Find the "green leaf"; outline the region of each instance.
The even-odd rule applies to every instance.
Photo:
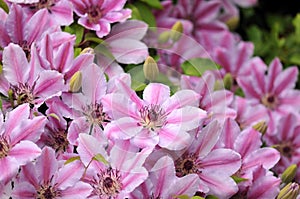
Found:
[[[7,13],[9,13],[9,8],[7,4],[2,0],[0,0],[0,8],[1,8]]]
[[[81,48],[74,48],[74,57],[75,57],[79,56],[82,50]]]
[[[131,19],[143,20],[142,19],[142,18],[139,11],[137,7],[132,4],[128,4],[126,7],[130,9],[131,9],[132,13],[131,14]]]
[[[181,66],[183,70],[184,74],[194,76],[201,76],[204,72],[208,70],[213,70],[221,68],[215,63],[209,59],[203,58],[194,58],[189,60],[188,60],[183,63],[182,64]]]
[[[96,154],[93,158],[93,160],[95,160],[99,162],[101,162],[107,165],[110,163],[106,160],[105,159],[101,154]]]
[[[205,199],[202,197],[198,196],[194,196],[190,199]]]
[[[64,31],[69,33],[71,34],[75,34],[76,38],[75,43],[77,45],[82,41],[84,33],[84,27],[78,24],[74,23],[69,26],[66,26],[64,29]]]
[[[147,85],[145,83],[134,80],[132,80],[131,84],[131,88],[136,91],[143,91]]]
[[[74,156],[76,157],[72,157],[67,160],[66,161],[64,164],[64,165],[68,164],[77,160],[80,160],[80,156]]]
[[[298,13],[295,18],[294,18],[292,22],[295,28],[295,32],[296,36],[298,39],[299,40],[300,40],[299,36],[300,38],[300,13]]]
[[[144,2],[150,6],[157,9],[162,9],[163,8],[159,0],[139,0],[143,2]]]
[[[143,21],[144,21],[150,26],[148,27],[152,27],[155,28],[156,26],[156,21],[155,17],[152,12],[150,7],[146,4],[142,2],[135,2],[135,4],[134,4],[139,11],[141,17]]]
[[[241,182],[247,181],[249,179],[239,177],[237,176],[231,176],[231,177],[237,184]]]
[[[235,94],[236,95],[241,97],[245,97],[245,95],[242,89],[240,87],[236,89]]]

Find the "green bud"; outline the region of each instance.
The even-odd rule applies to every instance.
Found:
[[[225,89],[230,90],[233,84],[233,79],[231,74],[229,73],[228,73],[224,76],[223,80]]]
[[[256,124],[252,126],[252,128],[259,132],[263,135],[266,133],[268,127],[266,122],[265,121],[261,121]]]
[[[238,25],[240,20],[239,17],[235,16],[236,17],[232,17],[226,21],[226,24],[230,30],[235,30],[236,29]]]
[[[169,41],[171,34],[171,32],[169,31],[165,31],[161,33],[158,38],[158,42],[161,43],[165,43]]]
[[[150,81],[155,81],[158,75],[159,75],[159,71],[156,61],[150,56],[148,56],[145,61],[143,67],[144,74],[145,78],[149,80]]]
[[[82,73],[79,71],[77,71],[71,78],[70,82],[70,86],[69,90],[72,92],[78,92],[80,90],[82,83]]]
[[[295,177],[297,170],[297,165],[295,164],[290,165],[283,173],[282,172],[281,179],[283,183],[288,183],[292,182],[292,181]]]
[[[85,48],[79,53],[82,54],[95,54],[95,52],[93,48],[89,47]]]
[[[299,193],[300,189],[299,190],[299,185],[296,183],[290,183],[292,182],[288,183],[283,189],[281,189],[277,197],[277,199],[296,199]]]
[[[178,41],[181,37],[183,32],[183,26],[181,22],[179,21],[177,21],[172,27],[170,35],[170,37],[174,42]]]

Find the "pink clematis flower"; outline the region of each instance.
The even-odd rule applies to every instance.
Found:
[[[25,12],[26,12],[30,15],[32,15],[38,11],[43,9],[47,11],[46,14],[48,15],[50,22],[51,25],[55,25],[64,26],[70,25],[73,21],[73,10],[71,2],[67,0],[37,0],[29,2],[26,0],[8,0],[9,2],[18,3],[23,7]]]
[[[216,83],[216,79],[211,72],[207,71],[201,77],[201,78],[189,76],[182,76],[181,81],[181,88],[186,89],[192,89],[201,96],[200,99],[199,107],[207,112],[208,116],[207,123],[209,120],[216,119],[221,120],[219,121],[224,122],[225,118],[229,117],[234,119],[236,116],[236,111],[229,107],[233,100],[233,93],[229,91],[225,90],[215,90],[214,87]]]
[[[123,22],[131,16],[131,9],[123,9],[126,0],[110,1],[112,0],[71,0],[74,6],[74,10],[76,14],[80,17],[78,23],[88,29],[96,31],[97,37],[101,38],[109,34],[111,28],[110,24],[117,22]]]
[[[221,199],[228,198],[234,194],[238,191],[237,185],[231,177],[231,176],[240,169],[241,163],[241,158],[239,154],[234,151],[230,149],[221,148],[217,149],[213,149],[218,141],[221,131],[220,124],[215,120],[207,125],[202,131],[197,138],[194,139],[190,147],[188,147],[178,158],[178,154],[173,154],[175,161],[176,175],[180,177],[190,174],[194,173],[198,175],[200,180],[199,191],[205,194],[211,194],[216,196]]]
[[[176,196],[185,195],[190,197],[194,195],[198,189],[200,182],[199,178],[198,178],[197,174],[189,174],[183,177],[177,177],[173,160],[168,156],[161,157],[149,171],[149,176],[147,180],[142,184],[134,190],[130,196],[130,198],[134,199],[145,198],[176,198]]]
[[[4,117],[1,113],[0,118],[0,170],[2,171],[0,174],[0,182],[6,184],[17,172],[20,166],[24,165],[38,157],[41,153],[41,149],[34,143],[39,137],[45,125],[46,120],[44,116],[40,116],[29,119],[30,112],[28,104],[23,104],[18,107],[10,112],[5,116],[5,123],[4,121]]]
[[[0,89],[3,95],[8,96],[8,106],[13,108],[19,105],[24,103],[28,103],[32,106],[38,108],[45,100],[50,98],[54,96],[59,96],[66,88],[64,84],[64,80],[62,75],[56,71],[44,70],[40,67],[39,60],[37,57],[36,47],[32,46],[31,52],[32,56],[30,62],[28,63],[25,53],[20,46],[11,43],[9,46],[5,47],[3,54],[3,74],[0,80]]]
[[[293,89],[297,80],[298,75],[298,71],[297,67],[289,67],[283,71],[282,66],[278,58],[273,60],[268,68],[267,75],[265,75],[265,70],[266,66],[261,61],[261,64],[253,65],[250,75],[236,79],[238,83],[244,91],[246,97],[251,101],[251,104],[260,104],[264,105],[266,110],[268,111],[271,122],[279,116],[285,115],[291,112],[298,112],[300,109],[299,102],[300,104],[300,91]]]
[[[251,127],[241,131],[237,123],[229,117],[226,121],[216,148],[227,148],[232,149],[237,152],[241,155],[242,164],[240,169],[235,175],[241,178],[247,179],[246,181],[239,183],[239,194],[245,194],[256,183],[254,178],[254,174],[255,170],[261,167],[267,171],[263,173],[265,173],[276,165],[280,158],[279,152],[274,149],[269,147],[265,147],[261,148],[262,143],[261,138],[261,133],[258,132]]]
[[[7,46],[10,42],[20,45],[26,53],[29,58],[31,46],[33,42],[39,41],[44,33],[50,30],[48,15],[46,10],[41,10],[31,16],[25,13],[20,5],[12,4],[10,8],[10,12],[7,16],[6,20],[0,23],[0,46],[3,48]]]
[[[281,158],[279,162],[275,167],[274,170],[278,175],[283,173],[286,168],[292,164],[300,165],[300,158],[299,154],[300,148],[300,144],[298,140],[300,139],[300,128],[299,119],[292,112],[287,115],[282,117],[279,121],[278,129],[276,134],[272,135],[268,135],[268,134],[264,137],[266,142],[268,146],[272,146],[280,152]],[[295,180],[300,183],[300,171],[298,169]]]
[[[101,102],[102,97],[105,96],[107,88],[107,84],[105,76],[100,67],[95,64],[91,64],[81,71],[82,73],[81,92],[77,93],[64,93],[62,96],[63,101],[73,110],[71,118],[74,119],[70,126],[68,134],[68,139],[70,143],[76,145],[78,136],[78,134],[82,132],[89,133],[99,138],[106,140],[103,134],[103,130],[106,125],[110,119],[103,109],[103,105]]]
[[[65,165],[61,166],[55,156],[54,150],[46,146],[42,151],[42,153],[35,163],[30,163],[22,167],[20,177],[15,183],[15,188],[12,193],[14,197],[19,198],[29,199],[36,198],[49,198],[53,199],[64,198],[71,199],[73,198],[84,199],[91,193],[92,189],[88,184],[81,181],[80,180],[84,172],[84,168],[81,162],[79,161],[72,162]]]
[[[122,92],[120,93],[114,93],[104,96],[102,101],[104,109],[112,119],[112,122],[108,124],[104,130],[104,134],[110,139],[121,139],[125,140],[130,139],[136,145],[142,148],[155,145],[172,150],[177,150],[182,149],[188,146],[191,139],[188,131],[197,128],[202,120],[206,117],[206,112],[196,107],[200,96],[191,90],[182,90],[177,92],[172,96],[170,98],[170,88],[162,84],[156,83],[150,83],[145,89],[143,93],[143,99],[142,101],[132,89],[123,81],[118,81],[117,85]]]
[[[102,143],[92,136],[87,134],[80,134],[78,140],[79,144],[77,150],[83,163],[87,168],[86,174],[83,178],[83,181],[88,183],[92,186],[93,190],[88,198],[97,199],[95,198],[108,199],[112,198],[117,199],[123,199],[137,187],[146,180],[148,176],[148,172],[143,166],[144,163],[149,154],[151,153],[152,149],[146,149],[140,150],[132,145],[127,141],[117,142],[110,146],[108,155],[105,150]],[[94,160],[97,155],[102,157],[102,161]]]
[[[170,29],[176,21],[181,21],[184,27],[185,33],[194,37],[198,42],[202,43],[203,38],[202,37],[202,33],[207,33],[214,34],[227,29],[225,24],[218,20],[218,16],[220,12],[221,6],[220,1],[211,0],[213,1],[196,0],[192,2],[188,0],[178,0],[177,5],[173,5],[172,0],[167,0],[162,3],[164,9],[156,13],[157,25],[158,27]]]

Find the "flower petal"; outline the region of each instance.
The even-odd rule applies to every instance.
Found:
[[[37,159],[36,166],[37,169],[36,170],[39,177],[39,178],[45,182],[50,181],[51,177],[54,175],[58,168],[58,163],[55,157],[55,152],[52,148],[48,147],[44,147],[42,151],[42,152],[41,156]]]
[[[61,198],[68,199],[75,199],[73,198],[79,199],[83,199],[88,198],[89,194],[92,192],[92,188],[89,184],[79,181],[73,186],[66,189],[62,191],[61,192]]]
[[[150,83],[144,90],[143,94],[143,98],[148,104],[159,105],[163,103],[165,101],[170,97],[170,88],[167,86],[163,84],[155,83]]]

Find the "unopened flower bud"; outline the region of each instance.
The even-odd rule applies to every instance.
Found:
[[[161,33],[158,38],[158,42],[161,43],[165,43],[169,41],[171,34],[171,32],[169,31],[165,31]]]
[[[261,121],[256,124],[252,126],[252,128],[259,132],[263,135],[266,133],[268,127],[266,122],[265,121]]]
[[[179,40],[180,39],[183,32],[183,26],[181,22],[179,21],[177,21],[172,27],[170,35],[170,38],[175,42]]]
[[[290,165],[283,173],[282,172],[281,179],[283,183],[288,183],[292,182],[292,181],[295,177],[297,170],[297,165],[295,164]]]
[[[238,25],[240,20],[238,16],[233,16],[235,17],[232,17],[226,21],[226,23],[227,27],[231,30],[235,30],[236,29]]]
[[[233,84],[233,79],[231,74],[229,73],[228,73],[224,76],[223,80],[225,89],[230,90]]]
[[[277,197],[277,199],[296,199],[299,193],[300,189],[299,190],[299,185],[296,183],[291,183],[290,181],[290,183],[286,185],[283,189],[281,189]]]
[[[95,52],[93,48],[89,47],[85,48],[79,53],[82,54],[95,54]]]
[[[145,61],[143,67],[144,74],[145,78],[149,80],[150,81],[155,81],[158,75],[159,75],[159,71],[156,61],[150,56],[148,56]]]
[[[82,83],[82,73],[79,71],[77,71],[71,78],[70,82],[70,86],[69,90],[72,92],[78,92],[80,90]]]

